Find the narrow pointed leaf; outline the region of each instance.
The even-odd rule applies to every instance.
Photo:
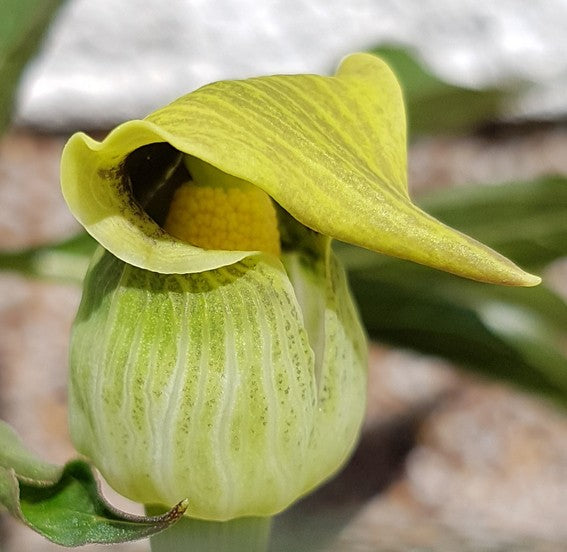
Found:
[[[360,305],[361,314],[371,336],[376,339],[446,357],[476,372],[511,382],[567,405],[567,351],[564,344],[567,331],[567,303],[545,285],[530,290],[475,285],[463,280],[406,262],[377,255],[361,249],[338,244],[337,251],[350,272],[351,287]],[[464,187],[435,193],[421,200],[436,216],[476,236],[532,269],[541,270],[545,264],[567,255],[567,234],[565,224],[567,217],[567,180],[562,177],[550,177],[531,181],[484,187]],[[522,233],[518,231],[516,219],[522,220]]]
[[[481,293],[474,293],[474,284],[464,281],[448,282],[449,276],[424,269],[418,274],[412,270],[405,270],[401,264],[395,278],[381,278],[379,271],[374,274],[350,274],[351,289],[359,305],[360,313],[370,337],[378,341],[446,358],[471,371],[490,378],[506,381],[527,391],[539,394],[567,406],[567,356],[564,345],[566,325],[562,329],[552,316],[544,317],[538,301],[542,290],[546,292],[544,304],[559,312],[563,321],[567,316],[567,305],[557,296],[542,288],[526,290],[511,290],[502,297],[495,288],[483,288]],[[423,278],[420,285],[415,285],[416,278]],[[532,298],[523,297],[524,293]]]
[[[37,49],[43,35],[58,7],[62,4],[62,0],[3,0],[0,5],[0,134],[4,131],[10,120],[16,89],[22,72],[26,64]]]
[[[531,181],[505,183],[487,186],[467,186],[450,189],[420,197],[419,202],[422,207],[447,224],[454,226],[497,249],[507,256],[531,270],[539,271],[548,263],[567,254],[567,177],[558,175],[544,177]]]
[[[135,516],[118,511],[107,503],[103,497],[89,465],[79,460],[68,463],[63,469],[42,461],[25,448],[13,430],[5,422],[0,422],[0,508],[4,507],[15,517],[51,541],[64,546],[78,546],[91,543],[117,543],[144,538],[162,531],[180,519],[188,505],[184,500],[164,515],[154,517]]]
[[[419,205],[445,223],[454,227],[499,250],[503,254],[531,270],[540,271],[549,263],[567,254],[567,177],[557,175],[543,177],[530,181],[512,182],[482,186],[462,186],[429,193],[418,198]],[[342,259],[348,269],[353,270],[368,268],[395,273],[400,265],[399,261],[390,257],[372,255],[362,249],[349,247],[343,244],[336,244]],[[409,264],[403,270],[413,270]],[[416,265],[414,270],[421,270]]]
[[[176,150],[189,154],[231,175],[259,186],[301,223],[328,236],[478,280],[513,285],[536,285],[539,281],[487,247],[443,225],[413,205],[408,196],[406,177],[406,125],[402,96],[398,83],[386,64],[370,54],[355,54],[345,59],[333,78],[310,75],[277,76],[213,83],[183,97],[141,121],[131,121],[115,129],[101,144],[80,133],[72,137],[65,149],[62,164],[62,190],[74,215],[103,246],[129,264],[161,272],[197,272],[235,263],[251,252],[201,252],[168,236],[128,194],[130,187],[127,158],[135,150],[156,142],[167,142]],[[173,164],[164,163],[164,173],[175,174],[173,153],[161,151]]]
[[[70,238],[62,241],[35,247],[14,251],[0,251],[0,269],[18,273],[31,277],[59,281],[80,283],[83,279],[90,259],[98,244],[87,232],[81,232]]]
[[[459,133],[470,131],[501,116],[505,102],[514,97],[510,86],[490,87],[475,89],[449,83],[434,74],[418,58],[417,53],[406,48],[382,46],[370,51],[386,61],[395,73],[403,90],[407,108],[410,138],[420,134]]]
[[[44,484],[54,484],[60,477],[62,472],[62,468],[48,463],[41,460],[26,449],[16,432],[6,423],[0,421],[0,467],[7,469],[13,469],[15,474],[19,477],[39,485]]]

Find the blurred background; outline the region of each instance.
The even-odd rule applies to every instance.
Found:
[[[71,240],[80,230],[66,209],[59,191],[59,158],[66,139],[76,130],[85,130],[98,138],[125,119],[143,117],[154,109],[212,80],[278,73],[332,73],[342,57],[354,51],[374,51],[389,61],[404,87],[409,121],[409,178],[411,195],[430,213],[496,248],[524,267],[544,276],[544,285],[531,290],[512,290],[465,282],[454,277],[338,244],[337,249],[349,269],[353,291],[359,301],[372,344],[367,420],[359,448],[342,474],[277,519],[272,550],[369,551],[564,551],[567,543],[567,260],[567,0],[473,0],[350,0],[295,0],[258,2],[251,0],[121,0],[0,0],[0,261],[0,417],[13,425],[31,448],[49,461],[62,463],[74,456],[66,431],[66,368],[69,330],[80,296],[80,281],[93,245],[86,237]],[[0,523],[1,552],[60,550],[2,515]],[[113,547],[123,551],[146,551],[146,542]],[[133,512],[138,508],[107,492],[117,504]]]

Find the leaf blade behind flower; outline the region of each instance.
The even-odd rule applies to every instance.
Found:
[[[153,517],[135,516],[121,512],[110,506],[102,496],[90,466],[85,461],[75,460],[61,467],[44,462],[26,449],[10,426],[0,420],[0,507],[4,507],[15,517],[51,541],[64,546],[78,546],[91,543],[118,543],[144,538],[162,531],[181,518],[187,506],[186,500],[180,503],[164,515]]]
[[[64,282],[81,283],[86,272],[90,258],[99,244],[86,232],[80,232],[70,238],[36,247],[27,248],[14,251],[0,251],[0,269],[21,274],[30,277]]]
[[[368,251],[337,244],[338,253],[349,270],[351,286],[360,306],[363,319],[371,336],[377,340],[445,357],[474,372],[511,383],[567,406],[567,352],[564,345],[567,328],[567,303],[547,285],[529,289],[505,288],[475,284],[410,263],[374,254]],[[565,225],[567,206],[567,180],[563,177],[545,177],[528,182],[518,182],[482,187],[461,187],[434,193],[420,199],[437,217],[477,237],[533,270],[540,270],[547,264],[567,254],[567,230]],[[516,218],[523,222],[519,232]]]
[[[35,52],[45,31],[63,0],[4,0],[0,7],[0,84],[0,134],[5,130],[9,123],[15,94],[21,74],[26,64]]]
[[[461,133],[475,129],[481,125],[496,120],[502,113],[504,104],[512,95],[512,90],[508,87],[473,89],[448,83],[433,74],[417,57],[411,49],[392,46],[381,46],[371,50],[372,53],[381,57],[391,66],[399,80],[403,90],[407,108],[410,138],[422,134]]]

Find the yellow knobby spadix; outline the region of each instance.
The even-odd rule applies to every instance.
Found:
[[[275,208],[268,194],[253,184],[230,177],[195,158],[188,158],[184,161],[192,174],[192,180],[179,186],[174,193],[164,225],[164,229],[173,236],[204,249],[214,249],[260,251],[280,255],[280,238],[277,226],[277,217]]]
[[[187,496],[190,516],[216,520],[255,515],[272,516],[335,472],[352,450],[363,418],[366,371],[365,339],[342,270],[330,250],[331,237],[482,281],[513,285],[534,285],[539,281],[487,247],[433,219],[411,203],[407,190],[405,117],[401,93],[393,74],[380,59],[363,53],[346,57],[333,78],[313,75],[277,76],[212,83],[139,120],[121,124],[100,143],[78,133],[67,142],[62,161],[62,189],[71,211],[102,246],[91,262],[71,344],[70,407],[71,434],[78,449],[92,460],[114,488],[130,498],[148,504],[172,505]]]

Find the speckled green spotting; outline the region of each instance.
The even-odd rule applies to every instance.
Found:
[[[311,329],[321,332],[323,342],[316,356],[302,318],[309,305],[300,303],[283,266],[271,256],[251,257],[231,266],[195,275],[162,275],[130,266],[102,250],[94,259],[86,281],[86,290],[74,328],[71,355],[72,372],[70,390],[71,431],[78,450],[92,459],[112,486],[127,497],[145,503],[172,504],[185,497],[189,497],[189,516],[219,520],[248,515],[270,515],[276,513],[336,471],[352,449],[363,417],[366,373],[366,349],[364,337],[349,296],[343,272],[332,258],[315,262],[296,253],[283,256],[296,280],[304,278],[318,281],[323,309],[311,314]]]

